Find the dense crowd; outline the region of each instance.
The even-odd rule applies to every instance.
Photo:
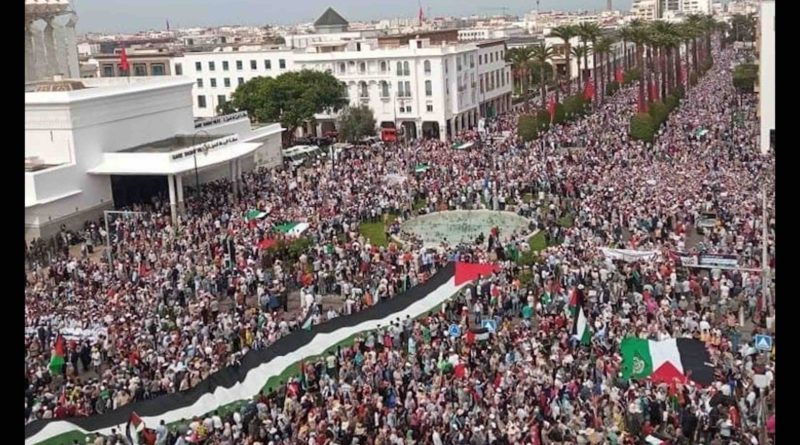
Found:
[[[550,128],[539,140],[524,144],[515,134],[517,114],[507,113],[487,122],[485,135],[468,129],[457,140],[476,142],[480,148],[456,152],[449,142],[426,140],[388,150],[357,147],[333,163],[321,161],[299,169],[260,170],[240,176],[236,189],[227,179],[204,186],[196,199],[191,194],[179,226],[171,226],[168,207],[158,199],[139,208],[147,214],[114,221],[108,235],[99,223],[89,226],[84,238],[95,245],[112,236],[113,262],[63,255],[32,268],[26,286],[26,419],[59,418],[105,412],[125,404],[192,387],[214,371],[235,363],[247,350],[263,348],[294,329],[309,315],[317,322],[368,307],[426,280],[447,255],[474,262],[499,261],[502,271],[461,294],[440,312],[415,321],[403,320],[309,364],[301,376],[264,393],[241,411],[189,420],[177,431],[158,426],[158,443],[259,444],[297,443],[384,444],[638,443],[651,434],[678,443],[762,443],[756,428],[761,403],[768,405],[770,431],[774,433],[774,352],[764,363],[740,334],[742,321],[758,333],[774,323],[760,274],[735,270],[681,268],[675,252],[737,254],[742,268],[762,269],[762,243],[768,242],[769,267],[774,266],[774,157],[757,155],[755,98],[734,91],[729,68],[734,53],[715,51],[715,66],[692,88],[651,145],[630,140],[626,132],[636,101],[636,88],[623,88],[582,119]],[[440,246],[439,250],[420,249],[416,241],[375,246],[358,231],[360,222],[397,218],[386,232],[401,235],[398,224],[420,212],[481,208],[512,210],[530,218],[550,242],[534,265],[521,265],[479,243]],[[619,342],[628,334],[653,339],[691,337],[707,342],[719,382],[707,388],[621,380]],[[581,294],[594,335],[590,348],[581,346],[571,336],[573,322],[564,309],[575,293]],[[483,317],[495,317],[500,329],[486,340],[445,335],[450,322],[465,327]],[[310,223],[302,241],[280,240],[278,250],[258,247],[265,239],[282,238],[270,229],[286,220]],[[625,262],[605,258],[601,247],[656,251],[656,260]],[[68,337],[65,367],[54,374],[47,368],[56,333]],[[528,250],[523,238],[501,233],[500,246]],[[761,391],[752,384],[755,373],[768,375],[770,388]],[[698,235],[699,220],[714,214],[717,225]],[[243,216],[254,207],[268,213],[263,219],[248,220]],[[290,314],[288,298],[299,298],[301,310]],[[426,173],[410,174],[417,162],[432,166]],[[329,295],[338,296],[341,308],[324,303]],[[763,211],[768,211],[766,241],[762,236]],[[762,190],[766,190],[768,209],[763,209]],[[572,225],[558,224],[567,215]]]

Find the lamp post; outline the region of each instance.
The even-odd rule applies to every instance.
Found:
[[[199,177],[197,161],[197,149],[193,150],[194,168],[196,187],[196,196],[199,203],[200,201],[200,192]],[[195,147],[196,138],[199,134],[203,133],[207,137],[211,136],[207,131],[203,130],[196,130],[192,137],[192,147]],[[207,153],[207,149],[204,150],[204,154]]]

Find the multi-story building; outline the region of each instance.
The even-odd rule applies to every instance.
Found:
[[[758,92],[760,104],[759,108],[760,122],[760,151],[764,154],[768,153],[770,149],[774,149],[775,129],[775,46],[775,0],[762,0],[760,4],[760,24],[758,28],[759,78]]]
[[[511,37],[524,36],[525,34],[525,30],[517,27],[500,27],[496,28],[490,27],[483,27],[479,28],[458,29],[458,41],[477,41],[497,39],[506,39]]]
[[[506,46],[503,40],[459,44],[456,29],[418,34],[310,42],[304,49],[272,48],[243,51],[220,51],[185,54],[172,60],[172,72],[194,80],[194,116],[209,117],[217,114],[219,105],[227,101],[238,86],[257,76],[276,76],[291,70],[311,69],[329,72],[346,84],[351,106],[367,105],[373,110],[376,120],[381,127],[401,128],[408,139],[423,136],[445,139],[463,129],[475,127],[480,116],[492,115],[510,108],[512,87],[510,69],[504,59]],[[336,115],[317,115],[318,126],[307,130],[311,132],[325,132],[335,125]],[[347,29],[343,26],[323,25],[329,27],[330,34],[340,34]]]
[[[631,8],[631,13],[637,18],[645,21],[656,20],[662,16],[659,9],[660,3],[658,0],[633,0]]]
[[[120,70],[120,56],[119,52],[112,54],[98,54],[88,60],[87,63],[96,66],[97,71],[94,77],[109,77],[134,76],[138,77],[145,76],[167,76],[172,74],[172,67],[171,60],[177,56],[177,53],[166,50],[152,49],[154,50],[140,50],[126,51],[126,54],[129,66],[129,72]],[[177,76],[181,73],[175,73]]]

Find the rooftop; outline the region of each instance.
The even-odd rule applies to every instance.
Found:
[[[194,136],[190,135],[177,135],[169,138],[121,150],[120,153],[167,153],[201,144],[217,139],[223,138],[231,135],[198,135]]]
[[[314,23],[314,27],[327,26],[347,26],[349,23],[337,12],[330,6]]]
[[[98,99],[121,95],[132,94],[181,86],[190,87],[194,84],[193,80],[185,78],[168,76],[152,77],[102,78],[68,79],[38,83],[29,83],[25,85],[25,99],[26,105],[58,104],[66,104],[81,101]],[[47,86],[37,87],[41,84]]]

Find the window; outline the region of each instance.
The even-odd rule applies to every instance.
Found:
[[[196,81],[198,88],[203,88],[203,79],[201,78],[197,78]]]
[[[134,76],[147,76],[147,66],[144,64],[134,64],[133,67],[133,72]]]
[[[359,62],[359,73],[364,74],[366,71],[366,64],[365,62],[361,62],[360,64]]]
[[[224,77],[223,82],[224,87],[230,87],[231,85],[230,78],[225,78]]]
[[[422,48],[422,41],[418,40],[416,43],[417,48],[420,49]]]
[[[404,83],[401,81],[399,81],[398,84],[397,96],[400,97],[405,97]]]
[[[237,80],[237,85],[240,86],[244,84],[244,79],[241,77],[240,76]]]
[[[408,76],[410,75],[409,62],[403,62],[403,70],[404,76]]]
[[[387,70],[387,65],[385,61],[382,61],[380,64],[380,69],[382,73],[385,73]]]
[[[103,65],[103,77],[114,77],[114,66],[112,65]]]
[[[380,85],[381,89],[381,97],[384,98],[388,98],[389,96],[389,86],[388,82],[384,81],[381,81]]]
[[[286,64],[285,59],[279,59],[279,67],[280,69],[284,69],[286,68]]]
[[[217,87],[216,78],[211,78],[210,81],[210,85],[212,88],[216,88]]]
[[[425,60],[424,63],[424,73],[427,75],[431,74],[431,65],[429,60]]]
[[[426,111],[429,112],[433,112],[433,105],[431,104],[427,104],[426,107]]]
[[[236,63],[236,69],[240,71],[243,70],[243,62],[241,60],[237,60]]]
[[[430,80],[426,80],[425,83],[425,92],[428,97],[432,96],[432,83]]]
[[[183,74],[182,69],[182,64],[180,63],[176,63],[174,69],[175,67],[175,75],[180,76],[184,75]]]
[[[195,62],[195,68],[197,72],[202,72],[202,63],[198,61],[199,62]]]
[[[218,105],[224,105],[227,101],[226,95],[222,94],[224,95],[218,95],[217,98]]]
[[[408,105],[407,107],[406,105],[405,112],[409,113],[413,112],[412,111],[411,105]]]
[[[206,108],[206,97],[203,95],[199,95],[198,97],[197,95],[198,103],[198,107],[201,108]]]
[[[271,60],[264,60],[264,64],[265,70],[271,70]]]
[[[406,97],[411,97],[411,94],[410,81],[405,81],[405,89]]]
[[[471,53],[469,58],[470,62],[470,68],[474,68],[475,65],[474,60],[474,55],[472,54]]]
[[[342,61],[339,65],[339,72],[343,74],[346,72],[346,64],[343,62]]]
[[[398,61],[396,65],[396,73],[398,76],[402,76],[403,74],[403,72],[402,63]]]
[[[208,64],[209,71],[215,71],[215,62],[211,61],[209,61]]]
[[[257,61],[255,60],[250,60],[250,69],[252,70],[256,70],[257,68]]]
[[[361,51],[361,43],[357,42],[356,45],[356,51]]]
[[[368,98],[369,96],[368,88],[367,83],[362,81],[363,82],[359,82],[359,87],[360,95],[359,93],[360,98]]]
[[[229,71],[229,62],[227,61],[223,61],[222,63],[222,67],[223,71]]]

